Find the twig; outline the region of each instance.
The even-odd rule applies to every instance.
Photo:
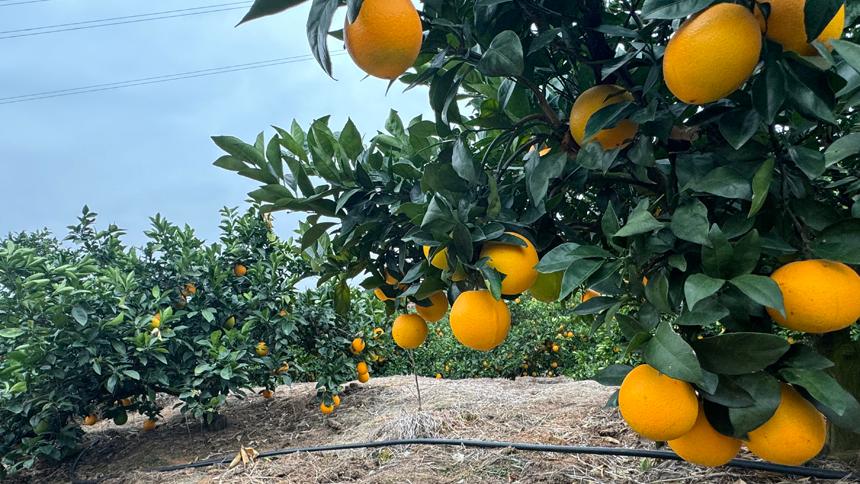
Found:
[[[411,350],[408,352],[413,373],[416,390],[417,394],[418,404],[418,411],[421,412],[422,410],[422,401],[419,382],[415,363],[413,354]]]

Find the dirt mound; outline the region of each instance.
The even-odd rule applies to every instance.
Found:
[[[141,433],[142,416],[132,417],[124,428],[105,421],[87,429],[84,451],[75,470],[76,479],[115,483],[136,482],[168,482],[204,484],[218,482],[361,482],[384,483],[419,482],[648,482],[789,482],[787,478],[773,474],[725,469],[705,469],[676,462],[637,458],[538,453],[506,449],[486,450],[457,447],[406,446],[293,455],[262,460],[247,468],[210,467],[169,472],[147,472],[154,467],[193,462],[237,452],[240,445],[263,451],[281,448],[413,437],[428,437],[497,440],[552,444],[653,448],[654,444],[640,439],[624,425],[615,409],[604,408],[612,390],[594,382],[555,378],[444,380],[420,378],[423,411],[419,413],[413,377],[375,378],[365,385],[351,384],[343,396],[343,405],[328,419],[320,415],[312,383],[279,388],[271,401],[254,394],[243,400],[231,398],[224,410],[225,420],[218,430],[190,423],[178,411],[168,410],[156,431]],[[68,482],[71,462],[57,468],[43,468],[28,478],[41,482]]]

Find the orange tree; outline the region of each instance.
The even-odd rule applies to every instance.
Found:
[[[510,299],[540,280],[542,299],[572,299],[588,288],[589,299],[570,310],[616,330],[647,364],[639,367],[611,366],[599,378],[622,386],[621,395],[646,395],[646,399],[620,398],[621,415],[641,434],[669,443],[688,460],[714,466],[732,457],[743,439],[756,454],[779,463],[801,463],[815,456],[824,445],[824,416],[829,420],[831,448],[858,448],[860,376],[855,322],[860,316],[860,278],[850,264],[860,264],[859,132],[860,48],[856,43],[858,3],[841,0],[426,0],[418,13],[407,0],[346,0],[345,30],[331,25],[340,0],[313,0],[307,25],[311,51],[329,72],[328,35],[343,40],[356,65],[372,75],[428,88],[433,120],[402,120],[392,112],[383,132],[364,141],[351,121],[334,131],[327,118],[276,132],[265,148],[233,141],[216,165],[262,183],[252,195],[267,211],[290,210],[310,213],[304,243],[330,235],[330,258],[318,267],[323,277],[344,279],[366,273],[363,283],[397,312],[442,290],[453,304],[451,326],[457,340],[485,350],[500,344],[510,323],[510,312],[492,298]],[[303,0],[257,0],[244,20],[279,12]],[[688,453],[691,441],[719,443],[724,452],[710,459]]]
[[[330,291],[299,294],[293,285],[308,273],[309,266],[291,241],[280,241],[272,232],[270,219],[253,207],[243,215],[232,209],[223,209],[220,242],[208,244],[198,238],[190,227],[179,227],[156,215],[143,248],[128,248],[122,241],[123,232],[113,225],[97,231],[95,214],[86,209],[64,243],[44,232],[15,234],[0,243],[0,473],[30,467],[39,458],[60,459],[77,451],[82,423],[89,426],[103,417],[123,425],[132,411],[148,416],[144,431],[154,427],[163,405],[157,394],[176,396],[181,412],[203,423],[212,422],[229,394],[242,398],[262,389],[264,398],[278,385],[312,377],[320,382],[320,398],[331,401],[343,382],[354,379],[354,364],[348,345],[355,336],[373,331],[369,317],[338,315]],[[304,364],[310,354],[312,365]]]

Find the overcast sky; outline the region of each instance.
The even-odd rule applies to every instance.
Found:
[[[272,125],[288,127],[293,118],[306,127],[311,120],[330,114],[336,131],[350,116],[367,139],[382,127],[390,109],[397,109],[405,119],[429,112],[426,89],[417,89],[404,94],[397,85],[386,95],[387,81],[368,78],[345,56],[334,58],[335,82],[312,61],[159,84],[13,104],[0,104],[0,234],[46,227],[62,236],[85,204],[100,214],[100,227],[112,222],[129,231],[127,242],[140,244],[150,216],[158,212],[173,222],[192,225],[208,241],[217,237],[218,209],[223,206],[245,206],[246,193],[256,188],[255,183],[211,165],[222,152],[209,140],[211,135],[230,134],[251,142],[258,132]],[[309,54],[305,28],[308,6],[233,28],[245,11],[239,10],[35,36],[0,39],[0,98]],[[0,0],[0,31],[11,30],[227,3],[223,0],[171,1],[48,0],[22,5],[5,5],[23,0]],[[290,236],[300,214],[276,214],[276,226],[281,236]],[[330,38],[331,52],[343,52],[342,42]]]

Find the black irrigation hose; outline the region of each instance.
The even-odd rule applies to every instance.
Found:
[[[603,447],[585,447],[493,441],[425,438],[390,440],[357,443],[338,444],[325,446],[299,447],[263,452],[259,453],[258,458],[280,456],[297,453],[330,451],[408,445],[437,445],[460,446],[475,448],[511,448],[519,450],[571,454],[582,454],[635,457],[644,457],[678,461],[683,460],[676,454],[669,451]],[[730,467],[765,471],[796,476],[829,479],[841,479],[849,476],[850,472],[800,466],[790,466],[740,459],[734,459],[725,465]],[[185,464],[166,466],[149,469],[150,472],[164,472],[204,467],[228,463],[232,460],[232,456],[228,456]]]

